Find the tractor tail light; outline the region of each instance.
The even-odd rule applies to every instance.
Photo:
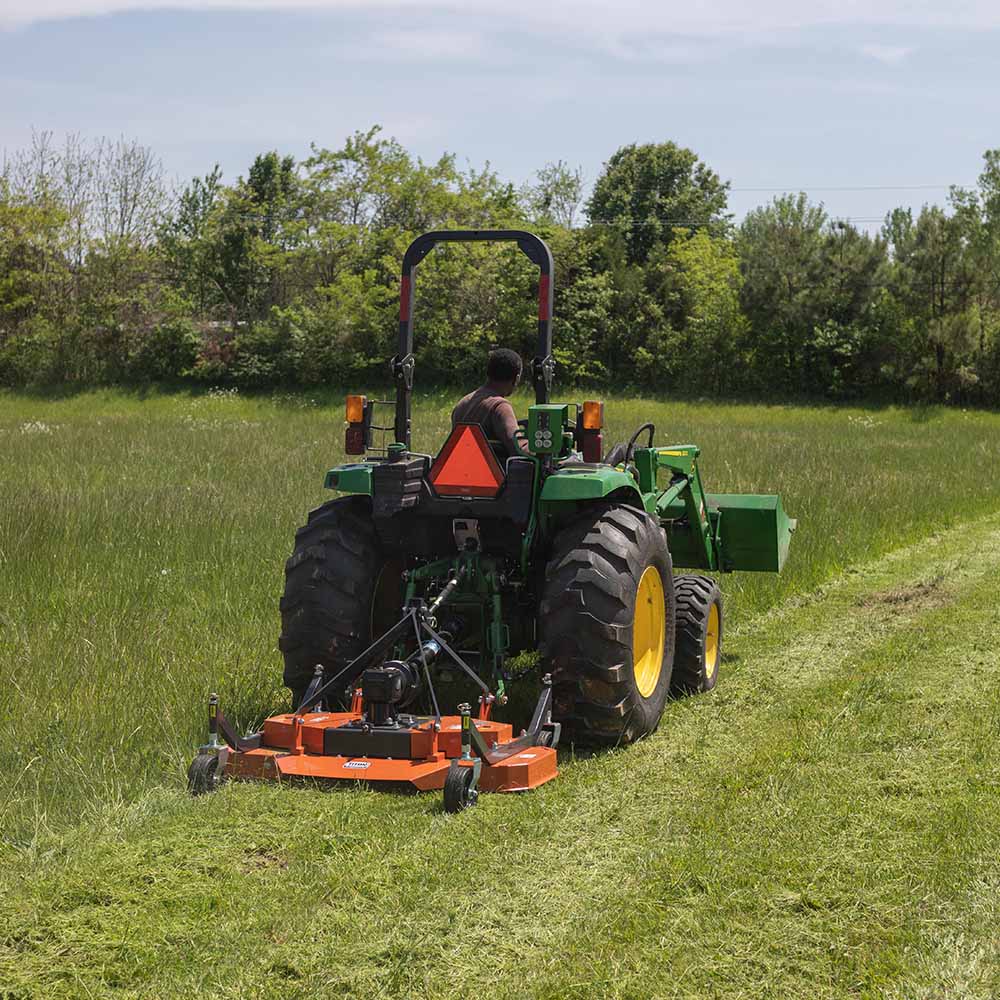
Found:
[[[600,430],[596,430],[584,429],[581,436],[581,450],[583,461],[589,463],[600,463],[602,458],[603,438]]]
[[[594,401],[592,400],[583,402],[583,414],[582,425],[583,429],[588,431],[601,430],[603,426],[603,415],[604,405],[602,401]]]
[[[360,395],[349,395],[346,399],[346,412],[347,426],[345,434],[345,452],[349,455],[363,455],[366,451],[368,434],[366,417],[368,408],[366,396]]]
[[[603,444],[602,433],[604,404],[600,401],[589,400],[583,403],[578,415],[576,434],[577,441],[584,461],[588,463],[601,463]]]
[[[364,454],[366,450],[365,443],[365,430],[362,424],[348,426],[345,433],[345,452],[349,455],[360,455]]]

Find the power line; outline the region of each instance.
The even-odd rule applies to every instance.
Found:
[[[661,228],[676,227],[680,228],[687,227],[697,228],[724,227],[739,226],[728,220],[714,219],[702,220],[667,219],[661,220],[623,222],[612,220],[590,220],[589,225],[610,228],[631,229],[652,226]],[[885,215],[860,217],[854,216],[840,216],[830,215],[827,222],[878,223],[885,222]]]
[[[974,187],[975,185],[949,184],[904,184],[882,185],[802,185],[730,187],[725,189],[727,193],[768,193],[791,194],[819,192],[877,192],[900,191],[950,191],[953,187],[962,188]],[[661,192],[662,185],[654,184],[652,185],[638,185],[630,190],[634,194],[652,194]]]
[[[937,190],[949,190],[953,187],[962,187],[962,185],[946,184],[901,184],[897,185],[865,185],[843,186],[799,186],[777,187],[749,187],[729,188],[729,192],[756,193],[824,192],[900,191]]]

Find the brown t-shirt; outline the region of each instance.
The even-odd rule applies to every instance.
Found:
[[[461,399],[452,411],[452,424],[463,423],[479,423],[484,429],[488,438],[500,442],[509,456],[521,454],[526,448],[523,443],[516,440],[518,428],[517,420],[512,406],[506,398],[498,394],[488,385],[484,385]]]

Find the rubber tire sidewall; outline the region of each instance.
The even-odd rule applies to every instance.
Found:
[[[563,741],[589,746],[607,747],[629,743],[656,730],[670,691],[675,627],[672,563],[664,532],[656,520],[642,511],[626,506],[605,506],[586,511],[556,537],[547,569],[540,611],[541,653],[553,677],[554,701],[553,719],[563,724]],[[642,696],[635,679],[632,650],[635,601],[641,575],[650,564],[658,569],[664,593],[665,627],[664,656],[656,686],[647,698]]]
[[[717,685],[722,663],[725,632],[725,618],[721,590],[717,581],[711,577],[700,574],[682,574],[675,577],[677,616],[676,652],[671,691],[673,698],[712,691]],[[719,631],[716,667],[710,678],[706,671],[706,643],[709,612],[713,605],[718,607]]]
[[[456,762],[452,762],[447,773],[444,789],[444,804],[446,812],[452,814],[460,812],[472,807],[476,802],[476,798],[472,797],[471,789],[474,782],[474,771],[472,767],[460,765]]]
[[[317,662],[322,664],[327,681],[371,644],[373,624],[379,625],[375,599],[380,578],[389,561],[381,551],[371,514],[371,503],[368,497],[341,497],[328,502],[309,513],[307,524],[297,531],[294,551],[286,563],[284,592],[281,603],[282,628],[279,645],[284,657],[284,681],[298,703],[312,679]],[[345,687],[354,679],[344,677]]]

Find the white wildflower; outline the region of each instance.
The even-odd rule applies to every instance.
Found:
[[[239,398],[239,391],[237,387],[232,387],[228,388],[215,386],[209,389],[207,394],[209,398],[217,400],[234,400]]]

